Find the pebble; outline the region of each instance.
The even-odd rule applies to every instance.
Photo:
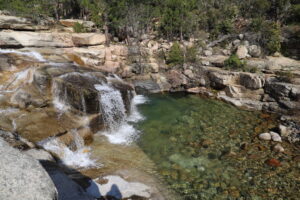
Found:
[[[259,139],[268,141],[272,139],[272,137],[270,133],[262,133],[259,135]]]
[[[277,167],[281,166],[280,160],[279,162],[277,159],[272,158],[272,159],[267,160],[266,163],[267,164],[270,166]]]
[[[281,136],[277,133],[275,132],[270,132],[272,140],[276,142],[282,142]]]
[[[274,151],[279,152],[281,153],[285,151],[283,147],[279,144],[276,144],[274,147]]]

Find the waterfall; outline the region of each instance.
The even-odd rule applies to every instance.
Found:
[[[23,55],[28,57],[33,58],[38,61],[41,62],[45,62],[48,60],[44,59],[44,58],[40,53],[32,51],[30,52],[25,52],[14,50],[4,49],[0,49],[0,53],[7,54],[12,53],[20,55]]]
[[[82,110],[86,115],[87,111],[85,99],[83,93],[80,93],[81,98],[81,102]]]
[[[101,165],[97,164],[96,165],[96,161],[91,159],[90,157],[90,153],[91,149],[88,147],[84,146],[84,142],[82,138],[76,129],[74,129],[70,131],[73,137],[74,142],[73,144],[76,149],[77,150],[73,151],[56,137],[46,139],[46,140],[40,142],[39,145],[43,147],[45,149],[52,152],[58,156],[61,160],[64,165],[82,168],[97,167]]]
[[[99,92],[99,101],[101,110],[100,111],[103,117],[105,123],[107,127],[105,131],[101,132],[101,134],[105,135],[111,143],[116,144],[123,144],[127,145],[130,144],[138,138],[139,132],[132,124],[132,122],[137,122],[144,119],[142,115],[138,112],[137,107],[138,104],[145,103],[146,100],[147,99],[140,95],[135,96],[132,101],[130,114],[131,115],[127,116],[124,103],[120,91],[107,84],[100,85],[95,85],[95,87]]]
[[[58,83],[56,81],[52,81],[52,94],[53,102],[52,102],[54,106],[58,111],[60,114],[60,115],[67,111],[69,109],[67,95],[67,89],[66,87],[62,88],[60,88]],[[63,93],[60,91],[63,90]]]
[[[95,85],[95,87],[99,92],[99,101],[101,110],[101,114],[103,115],[104,122],[107,127],[110,131],[116,131],[119,127],[120,124],[124,123],[126,116],[126,112],[125,107],[120,91],[119,91],[108,85],[104,84],[105,85]]]
[[[82,137],[81,137],[76,129],[72,129],[71,132],[73,137],[74,143],[74,145],[73,143],[75,149],[77,150],[85,148],[84,147],[84,141]]]

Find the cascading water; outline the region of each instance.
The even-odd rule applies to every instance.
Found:
[[[40,142],[39,145],[43,146],[43,148],[56,154],[61,159],[62,163],[68,166],[78,167],[81,168],[98,167],[99,165],[98,163],[97,165],[95,160],[90,159],[90,153],[91,149],[88,147],[84,147],[84,142],[82,138],[76,129],[74,129],[70,131],[72,134],[74,142],[73,143],[73,148],[77,149],[74,152],[57,138],[50,138]]]
[[[95,88],[98,92],[100,111],[103,117],[106,128],[102,133],[108,138],[111,143],[120,144],[129,144],[137,138],[138,132],[131,123],[135,123],[144,118],[138,111],[136,106],[147,101],[143,96],[137,95],[132,99],[130,115],[126,112],[126,107],[123,101],[122,95],[120,91],[109,84],[115,81],[122,81],[122,79],[115,75],[110,76],[112,77],[107,77],[108,84],[104,80],[102,84],[95,85]],[[54,137],[43,140],[39,143],[43,148],[56,154],[65,165],[76,167],[94,167],[100,165],[90,158],[90,149],[84,145],[83,139],[75,128],[74,130],[69,131],[73,138],[73,144],[69,147],[58,138]],[[99,82],[99,78],[90,72],[71,72],[55,77],[57,80],[52,80],[52,89],[53,105],[58,114],[58,118],[69,111],[71,107],[68,97],[68,92],[66,87],[60,83],[60,79],[68,79],[73,77],[71,76],[81,76],[86,78],[95,82]],[[22,83],[32,83],[35,70],[35,68],[28,68],[15,74],[5,87],[2,86],[3,92],[13,91],[21,86]],[[0,50],[0,53],[9,54],[9,53],[26,56],[39,62],[43,62],[56,67],[62,67],[65,65],[61,63],[52,63],[47,60],[40,54],[36,52],[26,52],[14,50]],[[84,94],[80,94],[80,109],[84,115],[82,118],[88,120],[86,100]],[[17,129],[15,121],[13,121],[15,131]],[[130,99],[132,95],[128,93],[128,99]],[[6,110],[0,110],[0,113],[8,111]]]
[[[52,86],[53,103],[54,107],[58,110],[59,114],[59,116],[65,112],[69,109],[69,107],[67,103],[68,102],[67,97],[67,92],[66,88],[60,88],[58,83],[55,81],[53,81]],[[63,95],[61,95],[61,90],[63,90]]]
[[[41,62],[47,62],[46,58],[45,60],[44,58],[40,53],[32,51],[30,52],[25,52],[14,50],[4,49],[0,49],[0,53],[7,54],[11,53],[19,55],[27,56],[28,57],[33,58],[38,61]]]
[[[124,123],[126,116],[126,112],[122,97],[120,91],[117,90],[110,86],[105,84],[106,85],[95,85],[95,87],[99,92],[99,99],[101,111],[104,121],[107,126],[107,128],[111,130],[112,131],[114,131],[118,129],[120,124]]]
[[[137,95],[133,98],[131,106],[131,111],[129,116],[126,115],[125,105],[124,104],[120,91],[107,84],[101,85],[95,85],[95,87],[99,92],[99,99],[102,116],[103,114],[104,121],[107,127],[105,131],[101,133],[106,136],[111,143],[118,144],[129,144],[133,142],[137,138],[139,133],[130,122],[135,122],[139,121],[143,119],[142,115],[139,113],[136,106],[141,103],[145,103],[146,99],[142,95]]]

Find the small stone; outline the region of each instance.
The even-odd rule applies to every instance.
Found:
[[[205,56],[212,56],[213,52],[212,54],[212,51],[208,50],[205,50],[204,53]]]
[[[233,41],[233,45],[236,46],[240,45],[241,41],[237,39]]]
[[[242,40],[244,39],[244,35],[243,34],[239,34],[239,39]]]
[[[203,60],[205,61],[201,61],[202,65],[207,66],[211,65],[210,64],[210,62],[208,61]]]
[[[259,135],[259,139],[263,140],[268,141],[272,139],[272,137],[270,133],[263,133]]]
[[[272,140],[275,142],[282,142],[281,136],[277,133],[275,132],[270,132]]]
[[[290,129],[287,127],[283,125],[279,125],[279,128],[281,136],[286,137],[288,137],[291,133]]]
[[[281,153],[285,151],[283,147],[279,144],[276,144],[273,149],[275,150],[273,151],[280,152]]]
[[[272,159],[267,160],[266,163],[268,165],[273,167],[277,167],[281,166],[280,160],[279,162],[277,159],[272,158]]]
[[[248,42],[247,40],[242,43],[247,47],[250,45],[249,40]]]

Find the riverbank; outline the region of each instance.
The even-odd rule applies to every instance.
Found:
[[[142,170],[133,170],[130,166],[135,156],[142,158],[136,160],[139,169],[153,169],[153,164],[140,148],[115,146],[93,136],[98,132],[106,130],[110,136],[124,125],[130,130],[127,138],[121,140],[127,142],[132,135],[132,129],[130,115],[135,112],[136,106],[133,100],[135,91],[139,94],[181,92],[200,94],[225,101],[238,107],[278,114],[282,116],[279,125],[263,131],[276,131],[284,141],[298,147],[300,138],[299,114],[300,102],[300,61],[278,55],[266,57],[259,51],[260,47],[254,44],[247,35],[239,35],[229,38],[226,47],[221,47],[215,42],[211,43],[205,38],[180,43],[183,49],[203,41],[202,47],[197,49],[197,62],[178,66],[168,65],[161,54],[169,52],[173,43],[146,35],[138,43],[134,39],[130,45],[115,41],[109,47],[105,45],[105,35],[97,32],[85,33],[73,33],[72,23],[64,23],[41,26],[34,25],[22,18],[0,14],[0,63],[1,90],[0,101],[0,120],[1,137],[12,146],[22,151],[15,154],[21,157],[28,152],[34,159],[26,157],[28,162],[34,162],[47,171],[44,182],[51,179],[55,185],[47,185],[51,190],[47,199],[64,199],[92,199],[110,196],[117,198],[168,199],[164,194],[164,188],[156,177]],[[256,73],[225,70],[224,61],[234,52],[251,67],[257,69]],[[16,179],[14,198],[23,179]],[[122,151],[129,151],[128,156],[122,157]],[[16,172],[2,171],[2,176]],[[106,162],[106,167],[101,166],[101,159]],[[9,163],[14,166],[14,159]],[[129,192],[125,186],[130,185]],[[94,26],[87,22],[86,26]],[[18,168],[22,174],[26,172]],[[8,185],[8,189],[14,185]]]

